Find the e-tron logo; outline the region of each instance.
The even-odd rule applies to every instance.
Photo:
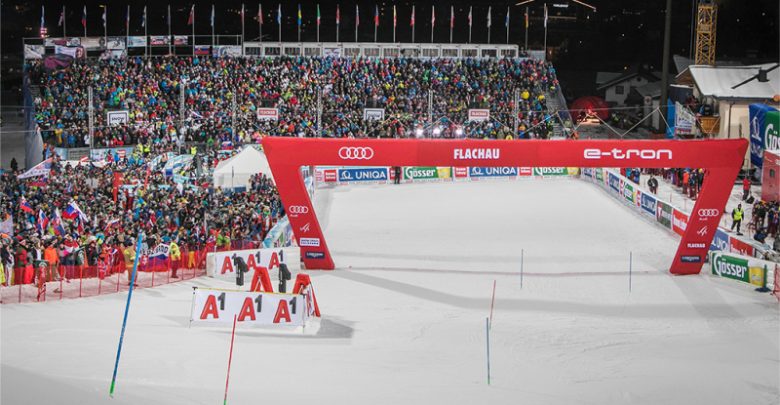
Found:
[[[309,208],[307,206],[297,205],[292,205],[294,206],[290,206],[287,212],[291,214],[306,214],[309,212]]]
[[[721,212],[717,209],[699,209],[698,212],[699,217],[705,217],[703,218],[712,217],[718,217],[720,213]]]
[[[644,160],[671,160],[673,155],[672,151],[667,149],[661,149],[657,150],[653,149],[624,149],[614,148],[607,151],[603,151],[599,149],[584,149],[584,159],[597,160],[603,157],[610,158],[617,160],[633,159],[634,158]]]
[[[341,147],[338,152],[339,157],[346,160],[369,160],[374,157],[374,152],[372,148],[368,147]]]

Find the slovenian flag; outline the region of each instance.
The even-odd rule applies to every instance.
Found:
[[[20,203],[20,209],[24,212],[28,213],[32,213],[33,211],[33,209],[32,208],[24,197],[22,197]]]

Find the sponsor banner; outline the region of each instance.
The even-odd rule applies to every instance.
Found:
[[[657,202],[656,217],[657,221],[665,227],[672,230],[673,214],[673,207],[665,202],[658,200]]]
[[[381,108],[363,108],[363,119],[367,121],[379,121],[384,120],[385,116],[385,109]]]
[[[304,247],[320,247],[320,239],[318,238],[306,238],[303,237],[299,238],[299,246]]]
[[[468,174],[469,170],[467,167],[454,167],[453,170],[453,174],[455,179],[464,179],[468,178]]]
[[[450,167],[420,167],[415,166],[411,167],[404,167],[403,172],[403,178],[414,181],[425,180],[448,179],[452,177],[451,171],[452,171]]]
[[[198,56],[208,56],[210,53],[210,49],[211,47],[207,45],[197,45],[195,46],[194,47],[194,54]]]
[[[518,167],[469,167],[469,177],[473,178],[496,177],[518,177]]]
[[[767,105],[761,104],[751,104],[749,107],[749,122],[751,163],[758,168],[763,168],[763,154],[764,150],[780,149],[780,116],[776,109]]]
[[[684,263],[701,263],[702,259],[701,256],[695,255],[683,255],[680,260]]]
[[[730,250],[730,246],[729,241],[730,238],[726,231],[720,228],[718,228],[715,233],[712,243],[709,248],[712,252],[712,250],[717,250],[726,252]]]
[[[628,202],[635,205],[634,185],[628,181],[624,181],[623,184],[623,198]]]
[[[207,253],[207,275],[211,277],[235,281],[236,275],[236,271],[233,256],[242,259],[247,265],[248,270],[251,272],[260,267],[264,267],[270,271],[277,269],[280,263],[286,263],[291,271],[299,268],[299,248],[291,247],[275,248],[253,249]]]
[[[735,253],[747,256],[754,256],[755,250],[753,246],[736,238],[729,238],[729,252]]]
[[[204,322],[232,324],[235,316],[236,322],[258,325],[280,325],[303,326],[311,315],[314,307],[310,294],[302,294],[266,293],[194,288],[191,321],[197,323]]]
[[[4,234],[13,237],[14,233],[13,226],[14,225],[13,221],[13,217],[12,215],[8,215],[8,216],[4,221],[0,222],[0,234]]]
[[[270,120],[277,121],[279,117],[279,112],[277,108],[257,108],[257,120]]]
[[[32,45],[24,44],[24,59],[42,59],[45,52],[45,46],[41,45]]]
[[[170,41],[170,37],[166,36],[150,36],[150,45],[153,46],[166,46],[168,45]]]
[[[710,263],[712,274],[750,284],[757,287],[765,287],[768,280],[770,269],[774,269],[776,263],[741,255],[731,254],[719,251],[717,252],[710,252]]]
[[[325,258],[325,254],[324,252],[316,251],[308,251],[306,252],[305,253],[305,257],[311,259],[323,259]]]
[[[109,153],[113,156],[119,157],[121,159],[128,155],[132,154],[134,147],[120,147],[116,148],[112,148],[94,149],[90,150],[90,159],[94,161],[99,161],[106,160],[106,158]]]
[[[622,182],[619,176],[613,173],[609,172],[608,173],[608,185],[612,191],[618,194],[621,194],[622,186]]]
[[[126,49],[126,39],[123,35],[122,37],[108,37],[108,40],[106,44],[106,49],[113,50],[122,50]]]
[[[57,45],[66,46],[82,46],[87,44],[82,44],[82,38],[77,37],[61,38],[54,38],[50,37],[44,39],[44,47],[53,47]]]
[[[533,176],[534,173],[533,168],[529,167],[520,167],[518,171],[518,175],[522,177],[526,177]]]
[[[118,110],[114,111],[107,111],[107,122],[109,126],[121,125],[122,124],[127,124],[129,120],[129,114],[127,110]]]
[[[535,167],[531,170],[534,176],[562,176],[577,175],[577,168],[553,167]]]
[[[676,119],[675,130],[676,135],[689,135],[693,134],[693,130],[695,127],[695,116],[685,107],[678,102],[675,102]]]
[[[468,121],[486,121],[490,119],[490,109],[468,109]]]
[[[64,46],[60,46],[55,46],[55,54],[57,54],[69,56],[75,59],[85,58],[86,53],[84,48],[79,46],[74,47]]]
[[[127,46],[130,47],[143,47],[147,46],[147,37],[145,36],[130,36],[129,38],[128,36],[128,41]]]
[[[213,46],[213,57],[237,57],[242,56],[242,47],[235,45],[227,45],[223,46]]]
[[[387,182],[389,179],[388,167],[368,167],[362,168],[344,168],[338,169],[338,182]]]
[[[683,235],[687,227],[688,221],[688,216],[684,213],[676,209],[673,209],[672,224],[672,230],[676,233],[681,236]]]
[[[103,48],[103,37],[80,37],[80,45],[87,50],[97,50]],[[70,43],[69,46],[73,46]]]
[[[641,193],[639,204],[644,212],[654,216],[656,215],[657,205],[657,199],[651,195],[645,193]],[[640,190],[637,190],[637,194],[640,194]]]

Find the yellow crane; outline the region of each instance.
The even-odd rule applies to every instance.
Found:
[[[699,0],[698,6],[696,30],[696,38],[694,63],[697,65],[715,65],[715,60],[716,39],[717,27],[717,6],[714,0]]]

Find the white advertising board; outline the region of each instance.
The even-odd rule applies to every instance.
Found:
[[[232,324],[235,315],[237,323],[260,325],[278,325],[303,326],[313,313],[313,304],[311,294],[299,294],[264,293],[194,288],[190,322],[197,323],[219,323]]]

